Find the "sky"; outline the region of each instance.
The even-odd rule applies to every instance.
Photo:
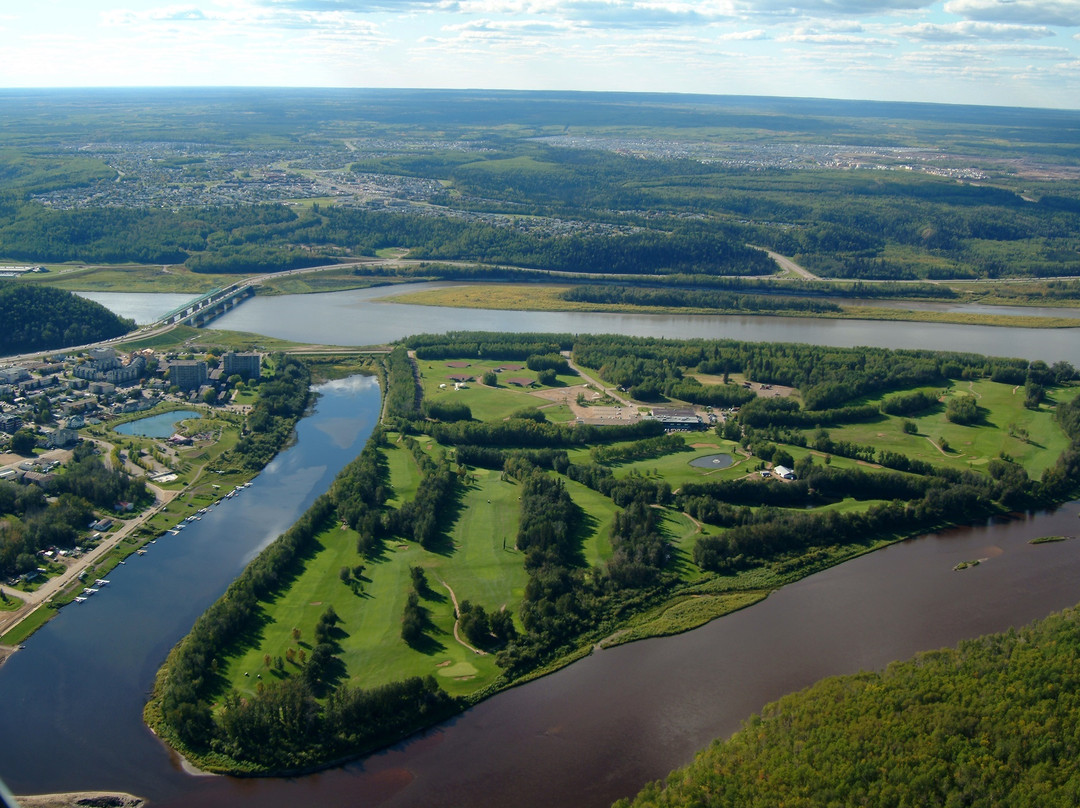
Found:
[[[173,3],[151,0],[7,0],[0,7],[0,87],[186,86],[392,87],[642,91],[941,102],[1080,109],[1080,0],[646,0],[195,0]]]

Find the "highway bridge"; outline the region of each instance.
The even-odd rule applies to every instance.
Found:
[[[255,293],[250,282],[241,282],[213,290],[193,300],[187,302],[161,317],[156,325],[169,325],[182,324],[200,327],[205,326],[212,321]]]

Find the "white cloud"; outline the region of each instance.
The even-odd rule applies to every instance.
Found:
[[[933,0],[754,0],[739,4],[747,14],[760,13],[786,17],[825,16],[883,16],[899,11],[907,11],[927,8],[933,4]]]
[[[719,41],[757,41],[769,39],[768,33],[761,29],[753,29],[744,31],[737,31],[720,34],[712,38]]]
[[[1080,0],[950,0],[945,5],[945,11],[971,20],[1039,25],[1070,26],[1080,26]]]
[[[868,45],[894,47],[896,43],[891,40],[857,35],[829,30],[823,31],[815,27],[798,27],[791,33],[775,37],[777,41],[832,45]]]
[[[999,23],[964,21],[944,24],[920,23],[916,25],[897,29],[897,33],[911,39],[933,41],[954,41],[975,39],[1000,40],[1036,39],[1054,36],[1054,32],[1046,26],[1027,26]]]
[[[219,18],[217,15],[208,15],[199,8],[192,6],[166,6],[137,12],[132,10],[120,9],[109,10],[103,13],[102,17],[105,25],[127,25],[151,22],[201,22]]]

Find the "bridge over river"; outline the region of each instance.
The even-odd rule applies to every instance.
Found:
[[[216,318],[255,294],[251,281],[247,280],[216,289],[185,303],[164,315],[158,321],[158,325],[177,324],[184,324],[199,327],[206,325]]]

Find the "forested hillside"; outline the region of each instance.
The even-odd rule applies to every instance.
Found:
[[[34,286],[0,281],[0,355],[86,344],[120,336],[134,328],[134,322],[117,316],[101,305],[65,291],[39,286]]]
[[[663,806],[754,808],[849,805],[944,807],[1030,806],[1070,808],[1080,803],[1080,615],[1075,608],[1022,629],[961,643],[957,648],[923,653],[912,660],[891,665],[883,672],[831,678],[766,707],[729,740],[715,742],[689,766],[670,775],[666,782],[648,785],[633,802],[619,801],[620,808],[659,808]]]
[[[392,247],[414,258],[651,277],[690,273],[707,278],[773,275],[778,267],[753,245],[776,250],[824,277],[875,280],[1074,277],[1080,274],[1080,186],[1075,173],[1077,116],[1064,111],[950,109],[931,105],[876,105],[872,116],[857,105],[834,102],[712,97],[589,95],[589,102],[543,93],[472,94],[397,91],[359,97],[328,91],[300,99],[288,92],[189,95],[142,93],[138,101],[98,94],[79,99],[53,92],[48,126],[18,95],[5,99],[7,133],[0,133],[0,257],[30,261],[183,263],[196,272],[224,273],[277,271],[375,255]],[[88,130],[100,134],[105,142],[84,142]]]

